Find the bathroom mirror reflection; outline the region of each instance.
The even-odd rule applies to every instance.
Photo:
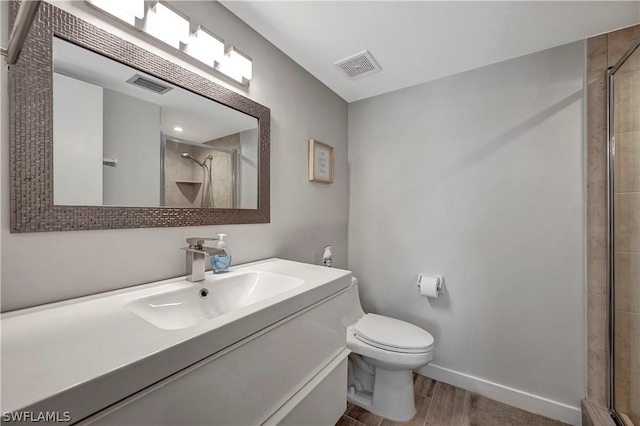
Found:
[[[53,37],[53,192],[55,205],[170,207],[258,209],[258,119],[61,39]]]

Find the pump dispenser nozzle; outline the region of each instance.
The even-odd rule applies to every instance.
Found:
[[[226,235],[228,234],[221,233],[216,235],[219,237],[218,238],[217,248],[222,248],[220,249],[226,248],[226,244],[224,241],[224,237],[228,236]]]
[[[329,246],[324,247],[323,260],[323,264],[328,267],[332,267],[332,245],[327,245]]]

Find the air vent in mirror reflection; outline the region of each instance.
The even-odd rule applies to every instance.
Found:
[[[162,84],[162,83],[137,74],[136,74],[126,81],[128,83],[140,87],[158,94],[164,94],[172,89],[172,87]]]

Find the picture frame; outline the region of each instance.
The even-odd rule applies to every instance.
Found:
[[[308,167],[309,173],[309,181],[324,183],[334,183],[334,148],[327,144],[314,139],[309,139],[309,163]]]

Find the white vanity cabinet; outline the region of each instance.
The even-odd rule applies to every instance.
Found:
[[[347,365],[346,332],[343,322],[347,307],[345,291],[340,291],[256,333],[82,421],[81,425],[189,425],[334,424],[345,410]]]
[[[345,319],[348,307],[346,292],[351,280],[351,272],[279,259],[266,259],[235,267],[227,274],[206,274],[204,281],[196,284],[177,278],[0,315],[2,330],[1,404],[5,412],[68,412],[71,418],[65,425],[197,425],[334,424],[345,409],[347,357]]]

